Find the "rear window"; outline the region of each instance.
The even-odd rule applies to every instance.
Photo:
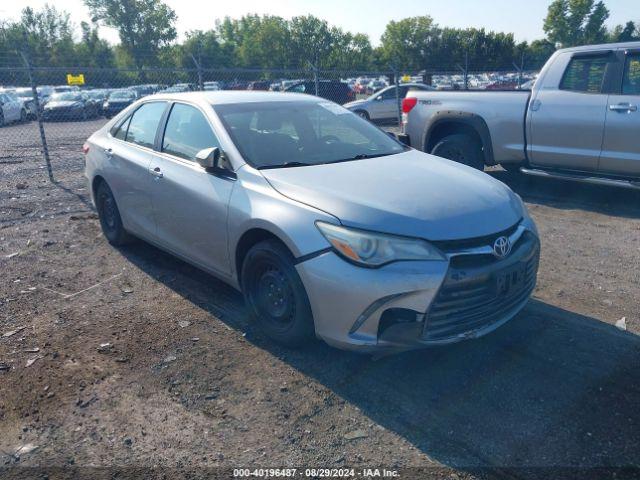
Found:
[[[134,112],[131,118],[126,135],[126,141],[149,148],[153,148],[159,123],[166,105],[165,102],[154,102],[144,104]]]
[[[607,54],[602,56],[578,57],[572,59],[566,69],[560,87],[561,90],[565,90],[588,93],[601,93],[607,65],[609,57]]]
[[[625,70],[623,81],[622,93],[625,95],[640,95],[640,54],[634,54],[628,56],[626,61]]]

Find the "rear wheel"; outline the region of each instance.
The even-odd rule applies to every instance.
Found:
[[[25,123],[27,120],[27,113],[25,109],[21,109],[20,116],[20,121],[21,123]]]
[[[120,214],[113,194],[106,182],[102,181],[98,186],[96,192],[96,205],[102,230],[109,243],[115,246],[123,245],[130,242],[132,238],[126,231],[123,226]]]
[[[294,265],[294,258],[284,246],[275,240],[267,240],[257,244],[250,249],[243,262],[241,274],[241,283],[246,303],[257,323],[265,334],[277,342],[290,347],[301,346],[314,338],[314,324],[308,297]]]
[[[481,147],[477,141],[469,135],[465,134],[454,134],[442,138],[434,147],[431,151],[432,154],[441,157],[461,163],[480,170],[484,170],[484,161]]]
[[[0,106],[0,127],[4,126],[4,115]]]

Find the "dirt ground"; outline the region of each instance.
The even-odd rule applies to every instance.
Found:
[[[0,128],[0,447],[0,466],[24,479],[60,466],[95,479],[100,467],[142,468],[141,479],[170,472],[166,478],[177,478],[187,472],[217,472],[216,467],[384,467],[404,470],[406,479],[430,475],[440,478],[548,478],[582,469],[580,478],[609,478],[614,467],[640,469],[640,192],[635,192],[522,177],[496,169],[489,173],[506,182],[524,198],[539,228],[543,245],[538,285],[532,300],[517,318],[484,339],[378,359],[339,351],[319,343],[299,352],[275,346],[248,323],[240,294],[217,280],[142,242],[118,251],[104,240],[84,183],[81,144],[100,121],[47,126],[56,183],[48,182],[34,124]]]

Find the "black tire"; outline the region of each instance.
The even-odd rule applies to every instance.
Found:
[[[81,116],[81,120],[86,121],[89,117],[88,113],[86,108],[83,108],[82,114]]]
[[[0,106],[0,127],[3,127],[5,124],[4,119],[4,115]]]
[[[241,270],[241,281],[244,297],[251,314],[262,331],[273,340],[288,347],[298,347],[312,340],[315,332],[310,304],[303,284],[294,266],[294,258],[284,246],[275,240],[266,240],[253,246],[246,255]]]
[[[484,160],[481,147],[475,139],[469,135],[465,134],[453,134],[443,138],[431,149],[431,154],[461,163],[480,170],[484,170]]]
[[[505,164],[500,164],[502,168],[511,174],[521,174],[520,169],[522,165],[519,163],[503,163]]]
[[[370,121],[370,117],[367,111],[363,110],[357,110],[353,112],[355,113],[362,118],[366,120]]]
[[[27,113],[25,109],[21,109],[20,118],[20,123],[26,123],[27,119]]]
[[[115,246],[119,246],[124,245],[130,242],[132,238],[128,232],[124,229],[119,211],[113,194],[106,182],[102,181],[97,187],[95,196],[96,200],[96,206],[102,230],[109,243]]]

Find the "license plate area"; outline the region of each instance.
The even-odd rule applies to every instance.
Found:
[[[495,276],[495,290],[497,295],[508,295],[512,293],[517,292],[522,288],[525,282],[526,265],[525,263],[521,263],[496,273]]]

